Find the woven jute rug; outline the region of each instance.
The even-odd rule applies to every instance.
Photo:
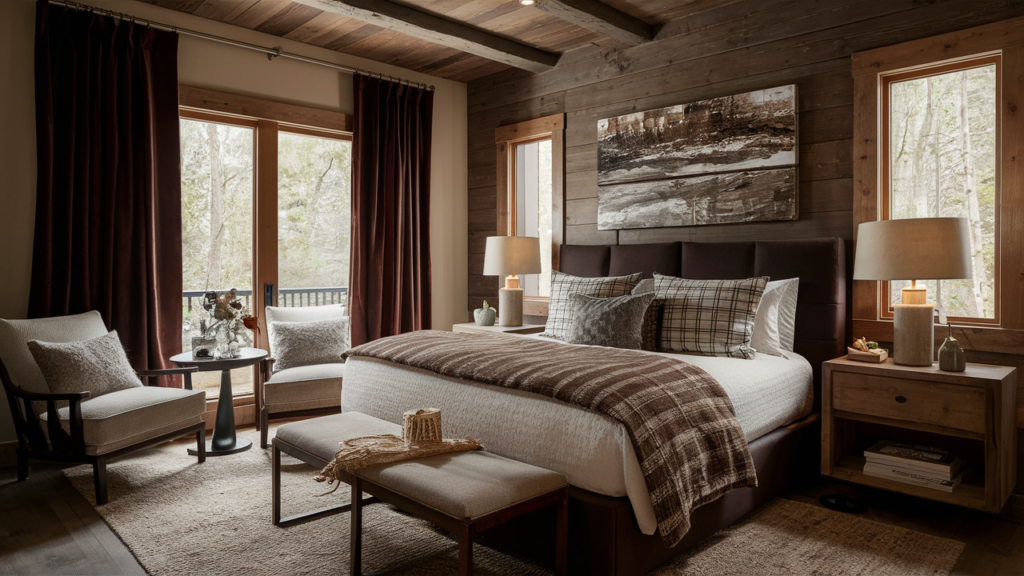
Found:
[[[250,430],[239,434],[257,443],[251,451],[209,459],[200,466],[182,444],[166,445],[109,466],[109,503],[96,509],[149,572],[155,575],[223,574],[228,575],[345,574],[348,568],[349,526],[347,513],[283,529],[271,525],[271,451],[258,449],[258,433]],[[716,534],[703,545],[657,569],[654,574],[783,574],[948,575],[964,547],[962,543],[779,498],[739,523]],[[458,542],[432,526],[381,503],[364,508],[363,570],[375,574],[456,574]],[[312,480],[317,470],[287,457],[283,463],[283,512],[285,516],[347,501],[348,489],[319,499],[326,487]],[[473,552],[477,574],[550,574],[550,569],[478,544]],[[94,503],[91,467],[81,466],[64,471],[77,490]]]

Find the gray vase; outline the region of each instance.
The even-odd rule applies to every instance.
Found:
[[[479,308],[474,310],[474,317],[475,321],[478,326],[492,326],[495,324],[496,316],[496,311],[492,308]]]
[[[966,368],[966,363],[965,352],[959,344],[957,339],[950,336],[946,338],[939,350],[938,355],[940,370],[952,372],[963,372]]]

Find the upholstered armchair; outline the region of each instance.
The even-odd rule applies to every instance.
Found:
[[[26,344],[33,340],[52,343],[81,342],[109,334],[99,313],[94,311],[78,315],[28,320],[0,320],[0,375],[11,411],[17,436],[17,472],[19,482],[28,479],[29,460],[41,460],[88,463],[93,465],[96,503],[107,503],[106,465],[110,462],[142,449],[185,435],[196,435],[199,463],[205,461],[205,426],[203,415],[206,409],[205,392],[191,390],[191,374],[196,368],[135,371],[145,384],[157,376],[182,375],[185,387],[181,389],[142,385],[91,397],[87,383],[83,383],[83,392],[52,394],[41,370]]]
[[[270,356],[261,363],[259,383],[257,390],[257,404],[259,412],[258,426],[261,433],[261,448],[268,448],[268,422],[273,419],[313,416],[340,412],[340,399],[345,365],[341,362],[301,366],[275,371],[274,344],[275,324],[282,322],[309,322],[347,317],[346,307],[339,305],[328,305],[311,307],[266,307],[266,320],[270,346]]]

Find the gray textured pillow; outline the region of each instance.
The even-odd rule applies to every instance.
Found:
[[[337,363],[344,363],[344,354],[347,350],[349,317],[343,317],[307,322],[275,322],[271,333],[271,351],[275,360],[273,372],[302,366]]]
[[[597,297],[615,297],[629,294],[640,280],[640,273],[617,277],[579,277],[552,270],[551,275],[549,310],[545,331],[540,335],[563,340],[568,339],[574,317],[570,295],[581,294]]]
[[[603,298],[577,294],[569,295],[573,308],[573,319],[568,341],[573,344],[583,344],[628,349],[641,349],[643,342],[643,334],[642,330],[645,313],[656,295],[653,291],[640,294]]]
[[[40,369],[51,393],[57,394],[89,391],[90,399],[116,391],[143,386],[131,366],[116,332],[112,331],[108,334],[84,341],[61,343],[50,343],[33,340],[26,344]]]
[[[657,340],[662,303],[656,297],[650,305],[644,315],[642,330],[642,350],[657,351],[658,347]],[[633,290],[631,294],[656,293],[654,279],[642,279]]]

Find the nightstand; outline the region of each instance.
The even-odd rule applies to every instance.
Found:
[[[822,474],[828,477],[998,514],[1016,485],[1016,368],[968,363],[965,373],[942,372],[936,367],[914,367],[895,365],[891,359],[879,365],[840,359],[824,362],[822,381]],[[965,467],[963,481],[950,493],[863,474],[865,448],[882,438],[944,448],[961,457]]]
[[[521,326],[513,327],[506,327],[497,325],[489,326],[479,326],[472,322],[470,323],[454,324],[452,332],[478,332],[498,333],[523,335],[540,333],[544,331],[545,325],[535,325],[525,324]]]

